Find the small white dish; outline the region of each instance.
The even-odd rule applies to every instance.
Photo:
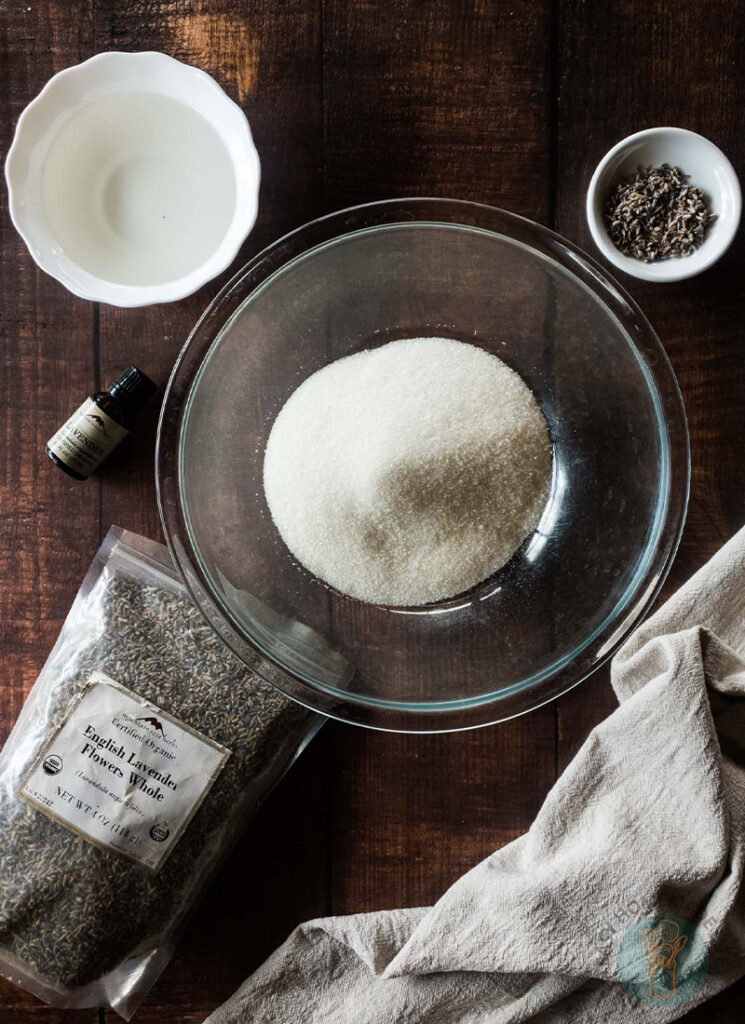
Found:
[[[605,258],[617,268],[637,278],[650,281],[669,282],[682,280],[701,273],[721,257],[734,239],[740,220],[742,200],[739,181],[732,165],[718,147],[700,135],[684,129],[669,127],[657,127],[638,132],[617,143],[603,158],[593,174],[587,193],[586,210],[588,223],[593,239]],[[604,218],[605,205],[611,188],[620,180],[633,176],[639,167],[659,166],[665,163],[679,167],[686,176],[689,183],[703,188],[716,219],[709,227],[704,241],[692,255],[648,263],[623,255],[609,237]]]
[[[158,52],[106,52],[55,75],[21,115],[5,166],[11,218],[37,264],[79,297],[125,307],[172,301],[190,294],[230,266],[257,216],[260,163],[245,115],[209,75]]]

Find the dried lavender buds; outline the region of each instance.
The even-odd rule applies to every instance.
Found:
[[[67,664],[73,665],[49,705],[49,732],[66,716],[69,699],[89,677],[91,670],[101,667],[121,681],[174,710],[185,721],[229,744],[232,756],[163,869],[156,875],[85,842],[13,796],[0,798],[0,865],[0,943],[47,976],[72,989],[98,978],[140,947],[157,945],[160,935],[183,915],[201,865],[215,854],[231,821],[241,817],[241,803],[259,797],[263,776],[275,770],[273,756],[288,759],[284,751],[304,713],[267,685],[255,679],[226,648],[187,598],[104,572],[89,598],[100,635],[85,639]]]
[[[176,934],[211,876],[266,793],[290,765],[321,719],[295,704],[251,673],[225,646],[188,598],[163,547],[114,527],[100,551],[0,759],[0,972],[56,1006],[108,1005],[128,1019],[172,953]],[[148,751],[167,745],[175,765],[174,722],[227,748],[230,755],[162,866],[153,870],[109,848],[87,841],[84,833],[49,817],[20,796],[30,768],[49,738],[57,736],[81,693],[99,671],[171,715],[163,718]],[[94,778],[90,752],[84,754],[85,787],[70,796],[78,804],[89,797],[106,814],[112,802],[111,766],[120,757],[115,746],[97,737],[90,744],[95,756],[108,761],[108,771]],[[45,772],[59,780],[80,757],[72,747]],[[158,842],[168,838],[166,823],[174,804],[157,804]],[[149,796],[130,783],[126,799],[150,815]],[[139,721],[160,723],[158,718],[126,719],[131,725],[111,732],[127,744]]]
[[[625,255],[650,263],[672,258],[690,256],[704,241],[708,227],[715,219],[710,210],[704,191],[698,186],[686,184],[686,175],[677,167],[665,164],[655,168],[639,168],[634,178],[621,182],[612,189],[606,205],[605,219],[610,237],[616,247]]]

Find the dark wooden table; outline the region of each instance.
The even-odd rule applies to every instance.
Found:
[[[584,0],[209,0],[4,0],[0,5],[0,122],[4,155],[20,112],[53,73],[103,50],[160,50],[211,72],[248,115],[264,167],[259,219],[239,258],[246,259],[283,232],[343,205],[402,195],[459,197],[494,204],[547,224],[593,252],[583,212],[585,190],[595,163],[616,139],[649,125],[672,124],[700,131],[722,147],[742,174],[745,169],[744,9],[736,0],[619,0],[614,4]],[[431,903],[462,871],[527,829],[550,787],[593,726],[615,707],[606,670],[572,693],[523,719],[471,733],[433,736],[380,735],[331,722],[265,805],[200,907],[173,960],[137,1015],[140,1024],[201,1021],[304,919],[322,915]],[[82,397],[134,361],[163,384],[191,325],[226,277],[180,303],[140,310],[100,308],[72,296],[37,269],[9,222],[3,188],[1,294],[2,335],[0,601],[0,739],[4,739],[60,628],[92,555],[112,522],[160,538],[153,482],[154,415],[101,476],[81,485],[54,469],[44,456],[44,442]],[[623,281],[651,318],[676,369],[688,410],[693,452],[692,497],[684,539],[665,591],[670,592],[704,562],[745,520],[745,301],[742,235],[722,261],[703,276],[676,286]],[[115,1020],[114,1015],[93,1010],[62,1014],[0,982],[0,1023]],[[743,982],[688,1018],[696,1022],[742,1020]]]

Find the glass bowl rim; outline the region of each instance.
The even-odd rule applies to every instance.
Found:
[[[686,513],[690,482],[689,438],[682,397],[671,364],[658,337],[632,298],[590,257],[568,240],[539,224],[505,210],[469,201],[421,197],[385,200],[350,207],[319,217],[280,237],[258,253],[223,286],[194,326],[176,361],[165,391],[156,440],[156,487],[160,515],[168,547],[193,599],[211,626],[243,661],[287,696],[329,717],[387,731],[420,732],[451,731],[492,724],[532,710],[572,689],[612,656],[651,606],[663,584],[679,544]],[[642,555],[646,560],[605,620],[575,649],[538,673],[496,692],[448,701],[412,704],[347,693],[292,674],[251,640],[225,606],[202,565],[200,555],[191,536],[181,488],[181,438],[193,388],[208,355],[243,304],[274,275],[314,251],[359,232],[410,224],[474,228],[532,249],[536,255],[552,261],[592,293],[610,311],[635,353],[658,409],[658,429],[666,429],[669,460],[665,506],[654,535]]]

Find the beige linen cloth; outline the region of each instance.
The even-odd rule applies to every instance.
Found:
[[[742,890],[745,834],[745,545],[745,528],[634,634],[613,660],[612,681],[621,706],[594,730],[550,793],[529,832],[492,855],[456,882],[432,908],[398,910],[311,921],[302,925],[209,1020],[209,1024],[505,1024],[516,1021],[633,1024],[674,1020],[745,973],[745,898]],[[648,915],[673,915],[693,924],[708,948],[709,964],[704,984],[689,998],[640,1001],[621,985],[615,956],[625,932]],[[678,984],[682,991],[686,968],[678,962]]]

